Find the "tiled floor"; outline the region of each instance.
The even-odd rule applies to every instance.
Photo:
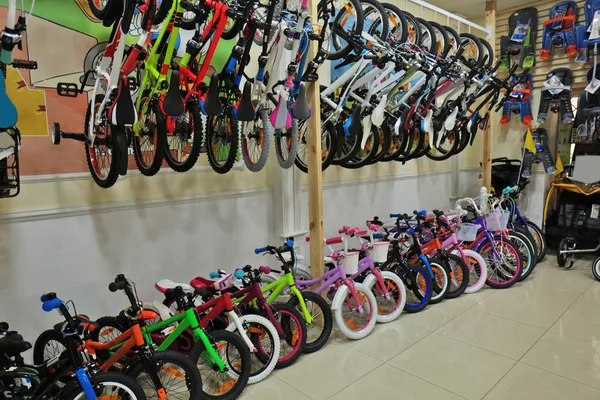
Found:
[[[555,257],[549,254],[528,279],[506,290],[487,289],[433,306],[418,314],[402,314],[398,320],[388,324],[378,324],[371,335],[359,341],[348,341],[335,331],[327,345],[319,352],[304,356],[293,366],[275,372],[264,381],[245,390],[242,400],[262,399],[337,399],[379,399],[428,400],[481,399],[490,400],[511,399],[600,399],[600,285],[591,274],[591,260],[579,260],[571,271],[559,269],[555,263]]]

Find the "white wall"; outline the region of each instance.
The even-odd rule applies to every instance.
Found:
[[[87,314],[93,318],[116,313],[128,304],[123,293],[110,293],[107,288],[117,273],[124,273],[136,282],[139,295],[143,299],[159,297],[153,286],[158,279],[165,278],[187,282],[192,278],[220,268],[227,270],[258,261],[252,249],[274,241],[271,191],[262,190],[255,193],[248,193],[174,204],[166,200],[162,206],[135,208],[67,217],[0,224],[0,320],[5,320],[33,343],[38,334],[61,320],[56,313],[47,314],[41,310],[40,295],[54,290],[62,300],[75,300],[78,312]]]

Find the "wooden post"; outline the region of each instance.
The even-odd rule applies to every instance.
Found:
[[[488,126],[484,133],[483,146],[482,175],[482,185],[489,189],[491,188],[492,156],[492,128],[496,126],[495,121],[495,113],[492,113],[488,122]],[[486,0],[486,8],[485,21],[486,27],[491,28],[491,37],[487,39],[492,49],[496,49],[496,11],[497,7],[496,0]]]
[[[321,276],[324,272],[324,247],[323,216],[322,179],[322,167],[320,99],[319,81],[313,83],[309,83],[307,89],[307,101],[312,111],[311,116],[307,123],[308,171],[308,201],[310,239],[310,258],[311,274],[316,277]],[[316,18],[318,14],[318,0],[309,0],[309,4],[308,13]],[[307,59],[312,61],[317,54],[317,47],[311,42]]]

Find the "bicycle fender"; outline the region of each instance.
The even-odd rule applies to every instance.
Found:
[[[344,301],[349,292],[349,288],[345,285],[341,285],[336,292],[336,293],[332,302],[331,309],[334,310],[341,308],[342,304]]]
[[[385,110],[385,106],[387,103],[387,95],[383,95],[381,100],[375,109],[373,110],[371,119],[373,124],[377,127],[380,127],[383,123],[385,116],[384,114]]]
[[[363,118],[363,136],[361,142],[361,149],[365,149],[369,136],[369,132],[371,131],[372,124],[371,117],[372,116],[368,115],[367,116]]]
[[[457,114],[458,114],[458,107],[454,107],[453,111],[452,111],[448,117],[445,122],[445,127],[447,131],[451,131],[455,127]]]

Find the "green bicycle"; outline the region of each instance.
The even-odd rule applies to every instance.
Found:
[[[290,297],[288,304],[297,309],[304,317],[307,327],[307,338],[303,353],[311,353],[317,351],[325,345],[331,335],[333,324],[333,319],[330,307],[326,301],[318,294],[311,292],[302,292],[296,287],[294,269],[296,265],[296,257],[294,249],[294,241],[290,238],[284,245],[278,248],[273,246],[269,246],[255,249],[255,254],[269,254],[276,255],[282,263],[281,267],[284,273],[280,278],[261,287],[263,293],[270,292],[267,298],[267,303],[272,303],[276,301],[282,293],[289,293]],[[283,272],[271,268],[271,272],[280,274]],[[290,253],[290,257],[284,257],[285,253]]]

